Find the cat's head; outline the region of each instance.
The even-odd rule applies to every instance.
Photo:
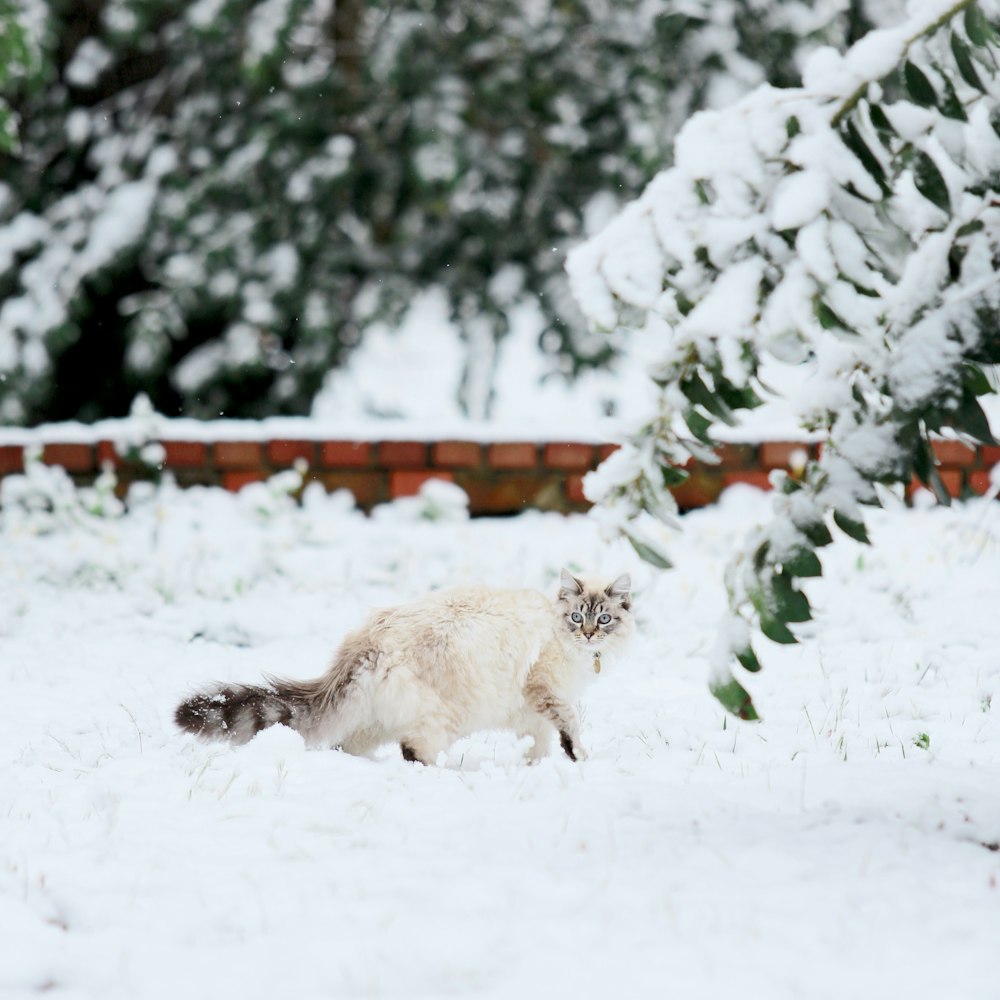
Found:
[[[608,640],[626,639],[632,628],[631,601],[631,580],[628,574],[621,575],[609,583],[578,577],[563,569],[561,574],[557,608],[572,643],[596,651]]]

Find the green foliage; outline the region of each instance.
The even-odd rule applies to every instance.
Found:
[[[796,84],[796,54],[823,41],[840,44],[867,22],[858,3],[845,18],[839,0],[807,15],[791,1],[762,7],[754,0],[699,0],[680,11],[671,0],[476,2],[465,0],[299,0],[177,4],[168,0],[118,0],[113,4],[37,0],[46,17],[44,86],[18,96],[24,143],[19,157],[0,164],[0,226],[14,234],[12,254],[0,260],[0,299],[13,303],[0,323],[0,421],[15,422],[122,415],[140,390],[165,414],[252,416],[307,412],[322,379],[378,320],[397,321],[418,289],[442,287],[473,361],[487,354],[517,303],[535,302],[548,323],[540,342],[566,374],[610,359],[610,345],[590,333],[572,305],[561,270],[567,246],[582,236],[587,215],[638,193],[668,152],[670,138],[685,117],[712,97],[760,79]],[[472,413],[488,407],[489,385],[476,384],[472,365],[464,398]],[[115,372],[115,378],[93,380],[94,370]]]
[[[817,396],[799,404],[802,426],[826,433],[822,456],[776,483],[773,523],[756,530],[726,572],[731,616],[713,670],[712,690],[727,708],[746,717],[752,705],[730,666],[756,673],[761,665],[746,636],[751,625],[775,643],[796,643],[795,625],[813,617],[800,583],[822,573],[818,550],[834,542],[833,528],[859,543],[870,543],[861,507],[878,503],[878,484],[908,486],[915,476],[944,504],[952,501],[937,468],[931,439],[944,430],[984,444],[993,440],[979,398],[994,390],[983,366],[1000,362],[1000,141],[1000,39],[982,7],[1000,17],[997,3],[939,2],[914,15],[901,31],[867,39],[864,54],[847,53],[839,76],[826,65],[817,85],[789,92],[757,91],[730,112],[694,121],[680,135],[678,161],[600,235],[573,255],[568,266],[578,299],[596,325],[612,326],[621,309],[641,309],[664,338],[664,360],[653,373],[662,395],[655,415],[597,472],[592,493],[623,532],[653,514],[631,475],[637,466],[651,477],[644,455],[671,466],[711,454],[717,424],[735,424],[757,403],[761,358],[800,363]],[[644,267],[607,269],[623,245]],[[859,66],[879,67],[877,76],[858,84]],[[691,438],[677,430],[679,417]]]
[[[31,85],[41,70],[39,54],[30,43],[27,30],[19,14],[19,10],[13,0],[0,0],[0,155],[9,154],[17,149],[17,117],[10,103],[20,91]]]

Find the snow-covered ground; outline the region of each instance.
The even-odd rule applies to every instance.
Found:
[[[808,584],[818,615],[800,646],[762,649],[765,671],[749,681],[764,722],[746,725],[726,716],[706,691],[705,664],[723,602],[721,567],[739,537],[767,511],[763,496],[744,487],[730,490],[719,506],[689,514],[673,548],[677,569],[661,575],[599,540],[590,519],[530,513],[509,520],[421,520],[419,502],[395,505],[366,520],[340,498],[311,493],[297,510],[259,486],[235,496],[205,489],[148,497],[123,518],[56,526],[41,536],[7,510],[0,536],[0,995],[141,1000],[214,997],[570,998],[663,997],[843,998],[852,996],[997,998],[1000,970],[1000,508],[978,501],[950,510],[898,507],[872,515],[873,549],[843,539],[823,553],[826,577]],[[592,757],[579,766],[560,756],[526,767],[513,737],[489,733],[457,745],[439,769],[406,764],[393,749],[372,760],[304,748],[296,733],[274,728],[241,749],[201,743],[176,731],[170,718],[177,699],[205,680],[255,679],[268,670],[304,678],[321,672],[335,643],[370,608],[456,582],[533,585],[550,591],[563,564],[635,575],[640,633],[629,656],[597,677],[585,700],[583,735]]]

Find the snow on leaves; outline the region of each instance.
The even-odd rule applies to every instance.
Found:
[[[946,427],[980,441],[990,440],[990,429],[977,398],[992,388],[980,365],[1000,363],[1000,284],[995,280],[1000,253],[1000,139],[997,0],[927,0],[898,27],[871,32],[844,54],[820,49],[806,66],[802,88],[760,87],[728,110],[696,114],[677,136],[674,166],[660,174],[607,228],[569,257],[568,270],[577,301],[596,326],[645,325],[663,338],[662,361],[651,374],[660,388],[659,405],[610,463],[586,483],[606,525],[629,536],[649,516],[663,520],[677,510],[658,492],[648,495],[692,455],[705,459],[716,422],[732,423],[758,402],[760,365],[769,357],[801,365],[801,390],[793,401],[803,428],[825,432],[825,448],[796,478],[778,477],[773,521],[750,539],[727,573],[731,615],[713,657],[712,689],[729,710],[755,718],[750,696],[730,670],[734,658],[749,672],[760,668],[746,626],[753,622],[774,642],[795,642],[791,624],[811,618],[809,603],[796,582],[822,570],[815,550],[832,542],[830,523],[857,541],[868,541],[860,505],[878,503],[875,483],[908,483],[914,474],[948,502],[929,444],[929,435]],[[662,565],[668,558],[658,543],[652,562]]]

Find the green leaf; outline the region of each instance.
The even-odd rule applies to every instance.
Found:
[[[961,404],[953,415],[952,422],[957,429],[964,432],[983,444],[993,445],[997,443],[992,434],[989,421],[978,400],[975,396],[968,395],[963,397]]]
[[[716,393],[731,410],[748,409],[753,409],[761,405],[762,401],[750,385],[740,388],[734,386],[726,380],[719,380],[716,387]]]
[[[712,425],[713,421],[698,409],[693,407],[685,412],[684,418],[688,428],[695,437],[702,442],[709,445],[713,444],[709,431]]]
[[[962,38],[957,33],[951,32],[951,46],[957,67],[961,76],[966,83],[984,93],[986,91],[975,65],[971,52]]]
[[[797,550],[787,559],[782,562],[783,569],[793,576],[803,578],[818,577],[822,575],[822,565],[816,553],[811,549],[803,547]]]
[[[734,415],[725,402],[710,390],[697,372],[693,372],[680,385],[681,390],[692,403],[700,406],[709,413],[731,426],[735,425],[736,421]]]
[[[966,33],[971,41],[978,46],[984,46],[991,40],[993,32],[985,16],[975,3],[965,9],[964,16],[964,25]]]
[[[800,123],[797,117],[791,115],[786,121],[786,135],[790,140],[800,133],[801,129]]]
[[[712,684],[709,689],[723,707],[732,714],[746,721],[757,721],[759,717],[753,705],[750,695],[735,678],[731,678],[728,682],[720,684]]]
[[[795,644],[797,640],[792,632],[783,622],[771,615],[760,614],[760,627],[763,634],[771,640],[781,644]]]
[[[689,477],[689,473],[684,469],[676,466],[668,465],[663,465],[661,468],[662,476],[664,485],[668,488],[677,486],[685,482]]]
[[[951,81],[947,75],[942,74],[942,82],[944,90],[944,94],[941,104],[941,110],[944,115],[951,118],[962,121],[968,120],[964,107]]]
[[[919,438],[915,443],[912,458],[914,475],[923,483],[927,484],[930,476],[930,471],[933,466],[933,456],[927,443],[923,438]]]
[[[891,140],[897,136],[896,130],[893,127],[881,106],[873,103],[869,105],[868,110],[870,121],[883,145],[887,148],[891,148]]]
[[[820,520],[805,524],[798,524],[796,525],[815,547],[824,547],[832,542],[832,535],[824,521]]]
[[[845,534],[857,541],[866,544],[870,544],[870,540],[864,522],[850,517],[840,511],[835,511],[833,517],[835,523]]]
[[[792,578],[786,571],[774,575],[772,579],[772,590],[775,597],[777,617],[784,622],[803,622],[811,619],[811,610],[808,600],[805,595],[794,586]]]
[[[961,238],[983,230],[985,225],[981,219],[975,219],[960,226],[956,231],[956,238]]]
[[[849,117],[845,123],[841,134],[844,142],[858,158],[864,167],[877,183],[884,194],[888,194],[890,189],[886,179],[885,171],[880,162],[871,151],[862,138],[853,121]]]
[[[939,169],[931,157],[923,151],[916,151],[914,166],[914,181],[918,191],[927,199],[947,213],[951,213],[950,197],[943,177]]]
[[[797,642],[796,638],[784,622],[775,613],[772,609],[769,597],[776,597],[770,587],[767,592],[762,585],[748,590],[748,596],[758,615],[761,632],[770,640],[783,644],[793,644]]]
[[[814,300],[814,310],[822,328],[826,330],[837,328],[844,329],[848,329],[842,319],[817,295]]]
[[[983,395],[992,394],[996,391],[980,365],[968,362],[963,365],[962,381],[964,390],[977,397]]]
[[[635,537],[632,533],[626,531],[625,534],[632,547],[643,560],[660,569],[672,569],[673,565],[666,556],[655,548],[644,541]]]
[[[761,665],[752,647],[748,644],[746,648],[735,653],[736,659],[748,672],[755,673],[761,671]]]
[[[925,73],[911,61],[907,60],[904,65],[904,82],[909,95],[915,103],[929,107],[937,105],[937,94],[931,82]]]
[[[759,576],[763,571],[768,561],[768,556],[770,552],[770,542],[764,541],[758,546],[753,555],[752,560],[755,573]]]

